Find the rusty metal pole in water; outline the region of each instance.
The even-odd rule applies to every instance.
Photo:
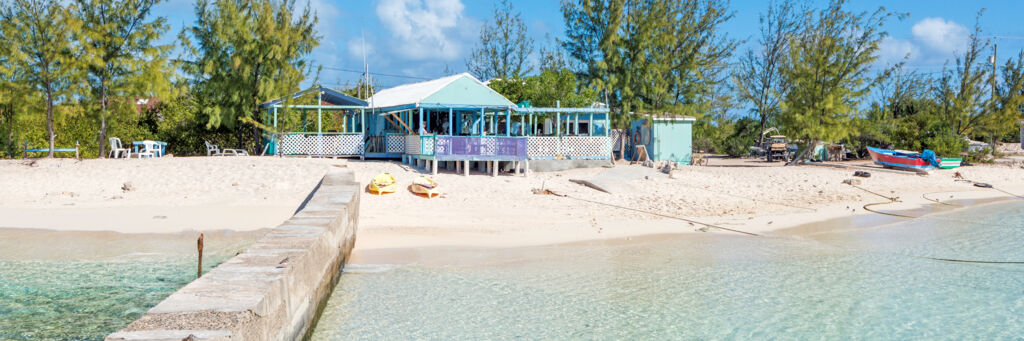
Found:
[[[198,258],[197,278],[201,277],[202,271],[203,246],[203,241],[204,237],[202,232],[197,240]]]

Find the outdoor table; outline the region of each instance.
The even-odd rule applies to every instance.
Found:
[[[159,141],[152,141],[158,143],[161,147],[160,151],[157,156],[158,157],[162,157],[166,151],[166,150],[168,143]],[[140,149],[143,145],[143,141],[133,141],[132,143],[133,149],[133,153],[139,153]]]

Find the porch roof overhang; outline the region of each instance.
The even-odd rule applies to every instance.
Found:
[[[414,104],[410,104],[393,106],[376,108],[372,108],[373,113],[385,115],[396,112],[419,109],[434,110],[445,110],[468,111],[478,111],[482,110],[492,112],[511,110],[515,111],[514,106],[494,105],[479,105],[432,103],[416,103]]]
[[[518,107],[514,110],[521,113],[543,114],[552,113],[565,113],[574,114],[578,113],[591,114],[605,114],[611,111],[607,108],[554,108],[532,107],[522,108]]]

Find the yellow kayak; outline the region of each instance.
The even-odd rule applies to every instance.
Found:
[[[387,173],[382,173],[375,176],[367,186],[367,191],[372,194],[376,194],[379,195],[393,193],[396,191],[396,183],[395,179],[391,174]]]
[[[427,177],[421,176],[414,179],[413,184],[409,186],[410,191],[418,195],[423,196],[430,198],[435,197],[440,195],[439,186],[437,182]]]

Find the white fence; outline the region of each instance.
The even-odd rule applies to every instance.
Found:
[[[576,159],[609,159],[611,154],[612,143],[612,138],[607,136],[564,136],[562,137],[528,137],[527,146],[527,152],[530,159],[555,159],[559,158]]]
[[[328,155],[362,155],[364,152],[364,141],[363,134],[328,134],[306,133],[288,133],[283,136],[279,142],[277,149],[279,155],[315,155],[319,156]]]
[[[406,151],[405,140],[406,137],[402,135],[386,135],[385,146],[386,153],[403,153]]]

